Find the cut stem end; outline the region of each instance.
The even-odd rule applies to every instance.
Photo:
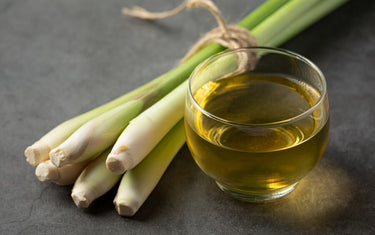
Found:
[[[50,161],[57,167],[60,167],[67,164],[66,161],[66,155],[63,150],[59,149],[53,149],[49,154]]]
[[[32,145],[26,148],[24,155],[26,156],[26,160],[30,165],[35,166],[44,161],[48,159],[48,154],[50,150],[49,146],[39,141],[37,142],[36,142]]]
[[[108,169],[109,170],[115,174],[123,174],[127,170],[127,166],[128,166],[127,162],[119,157],[119,155],[111,154],[109,154],[106,160],[106,165]]]
[[[46,182],[55,181],[59,179],[59,175],[57,171],[54,167],[50,165],[45,163],[41,163],[36,167],[35,174],[37,177],[41,182]]]
[[[119,215],[124,216],[134,216],[138,209],[139,208],[137,204],[136,206],[136,203],[127,202],[118,202],[115,200],[114,202],[116,211],[117,211]]]
[[[89,196],[85,192],[81,191],[75,192],[74,190],[71,195],[72,198],[74,202],[78,208],[88,208],[92,201]]]

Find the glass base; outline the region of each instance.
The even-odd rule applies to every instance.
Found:
[[[267,194],[255,194],[251,192],[247,193],[242,192],[244,191],[238,192],[227,189],[226,187],[217,182],[216,183],[221,190],[233,197],[239,200],[245,201],[248,202],[263,202],[277,199],[287,195],[295,189],[298,183],[298,182],[294,184],[277,190],[271,191],[271,193]]]

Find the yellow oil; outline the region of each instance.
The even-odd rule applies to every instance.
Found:
[[[286,124],[284,120],[290,120],[306,111],[318,102],[321,96],[320,92],[306,83],[280,75],[260,75],[249,74],[241,76],[226,78],[208,82],[198,89],[193,96],[196,101],[207,113],[196,107],[192,102],[188,102],[185,118],[185,123],[188,146],[195,161],[206,174],[213,178],[224,188],[241,193],[249,194],[265,194],[291,185],[297,182],[311,170],[321,158],[328,140],[329,125],[328,116],[328,101],[322,103],[312,112]],[[230,125],[222,120],[230,120]]]

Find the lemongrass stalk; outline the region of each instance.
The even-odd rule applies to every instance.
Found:
[[[272,14],[278,10],[288,2],[291,0],[268,0],[259,7],[253,11],[250,15],[238,23],[238,25],[245,28],[252,29],[266,19]]]
[[[95,157],[115,142],[117,138],[128,123],[132,119],[141,111],[145,102],[141,99],[134,99],[116,107],[93,119],[82,126],[77,130],[66,140],[61,144],[52,150],[51,150],[49,154],[51,162],[58,167],[64,166],[65,165],[84,161]]]
[[[39,164],[36,168],[35,173],[38,179],[42,182],[51,182],[55,183],[59,185],[68,185],[73,184],[87,164],[88,164],[88,161],[86,161],[74,164],[69,164],[59,168],[52,164],[50,160],[46,160],[46,161]]]
[[[126,172],[122,178],[119,186],[117,194],[114,200],[115,207],[119,215],[126,216],[130,216],[134,215],[145,201],[157,184],[166,170],[168,166],[185,141],[184,126],[183,119],[171,129],[168,133],[142,162],[133,169]]]
[[[315,4],[312,8],[302,14],[298,19],[294,21],[286,28],[277,35],[277,37],[274,37],[266,43],[265,42],[264,46],[275,47],[280,45],[288,40],[294,36],[298,34],[310,25],[314,23],[340,6],[349,1],[350,0],[326,0]]]
[[[32,145],[26,148],[24,155],[25,154],[27,162],[34,166],[48,159],[49,159],[49,152],[64,141],[75,131],[85,123],[102,114],[130,100],[140,96],[146,96],[154,98],[149,100],[148,105],[150,105],[162,97],[184,80],[183,78],[177,76],[169,78],[169,76],[161,76],[148,83],[124,95],[115,99],[92,110],[78,116],[70,119],[62,123],[50,131]],[[164,80],[171,81],[165,84]]]
[[[76,130],[86,122],[121,104],[138,96],[143,96],[148,95],[150,98],[145,107],[149,106],[165,95],[177,86],[188,77],[194,68],[201,62],[208,57],[225,49],[225,48],[216,43],[212,43],[197,53],[185,62],[176,68],[127,94],[124,95],[97,108],[64,122],[53,129],[32,145],[26,148],[25,152],[26,160],[32,165],[36,165],[48,159],[48,154],[50,150],[56,147],[64,141]],[[286,0],[269,0],[255,10],[238,24],[250,30],[288,1]]]
[[[184,116],[184,102],[186,94],[187,80],[166,96],[135,118],[128,125],[117,140],[110,154],[108,155],[106,163],[108,169],[117,174],[121,174],[134,167],[145,158],[170,129]]]
[[[302,13],[306,12],[315,4],[321,0],[292,0],[284,5],[269,17],[263,21],[252,30],[253,35],[255,36],[257,40],[259,45],[263,45],[267,42],[275,37],[278,37],[279,33],[286,29],[289,25],[298,20]]]
[[[110,149],[107,149],[97,158],[93,161],[84,169],[75,182],[72,191],[71,196],[73,200],[77,207],[82,208],[86,208],[96,199],[103,195],[111,189],[121,179],[121,175],[114,174],[107,169],[105,165],[105,161]]]
[[[161,90],[160,85],[165,78],[163,77],[158,77],[158,78],[126,94],[100,106],[80,115],[70,119],[60,124],[54,128],[29,147],[26,148],[25,153],[26,159],[30,164],[34,166],[48,159],[50,150],[56,147],[64,141],[76,130],[84,124],[94,118],[130,100],[140,96],[144,96],[147,94],[151,94],[159,99],[167,93],[167,91],[172,89],[184,80],[177,77],[174,77],[176,81],[169,83],[163,83],[164,92],[160,92],[159,96],[153,95],[159,90]]]

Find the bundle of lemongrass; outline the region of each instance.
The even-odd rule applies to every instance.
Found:
[[[37,166],[35,172],[39,180],[46,182],[50,181],[62,185],[74,184],[71,195],[76,205],[82,208],[88,207],[92,201],[109,191],[121,179],[117,194],[114,200],[116,209],[120,215],[129,216],[134,215],[157,184],[171,161],[185,141],[183,122],[184,102],[187,84],[186,80],[194,68],[201,62],[210,56],[225,49],[216,43],[212,43],[201,50],[176,68],[146,84],[118,98],[88,112],[71,119],[57,126],[32,145],[25,150],[26,159],[32,166]],[[342,4],[348,0],[268,0],[239,23],[240,26],[250,30],[257,40],[258,45],[274,47],[278,46]]]

